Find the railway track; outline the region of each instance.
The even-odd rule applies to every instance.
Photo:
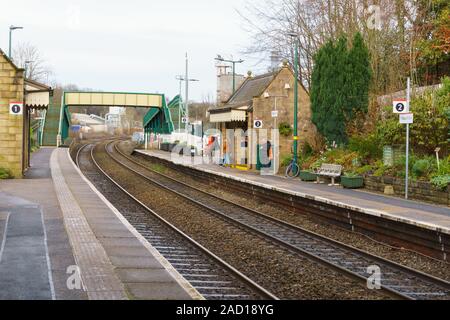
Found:
[[[117,142],[111,142],[104,147],[110,157],[118,163],[154,184],[207,209],[211,213],[254,233],[271,240],[278,245],[288,249],[294,253],[302,255],[365,283],[370,275],[368,268],[381,271],[381,290],[396,298],[420,300],[445,299],[450,299],[450,283],[446,281],[406,267],[380,257],[368,253],[285,222],[264,214],[229,201],[179,181],[145,166],[122,152],[117,146]]]
[[[272,300],[279,299],[274,295],[222,260],[171,224],[126,191],[118,184],[99,166],[94,157],[94,144],[86,144],[77,151],[76,158],[77,165],[81,170],[119,210],[122,214],[150,244],[161,253],[184,278],[207,300],[253,300],[257,299]]]

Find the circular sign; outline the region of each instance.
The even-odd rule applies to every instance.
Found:
[[[254,123],[254,128],[258,129],[263,127],[263,122],[260,120],[255,120]]]
[[[20,113],[21,109],[21,106],[17,104],[13,105],[11,109],[13,113]]]
[[[399,112],[404,112],[405,110],[405,104],[403,103],[397,103],[395,108],[397,108],[395,109]]]
[[[10,108],[9,108],[11,116],[12,115],[22,115],[23,113],[23,104],[19,102],[11,102],[10,104]]]

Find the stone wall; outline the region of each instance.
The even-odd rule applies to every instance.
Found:
[[[269,129],[269,138],[271,134],[271,130],[278,127],[280,123],[285,122],[292,125],[294,117],[294,82],[295,78],[292,72],[288,67],[284,67],[266,90],[271,97],[265,99],[264,95],[253,100],[253,108],[252,119],[250,119],[249,127],[253,127],[253,120],[257,119],[263,121],[264,125],[263,129]],[[317,129],[311,121],[312,114],[309,96],[302,86],[299,85],[298,102],[298,126],[299,144],[302,145],[307,141],[312,147],[317,147],[319,143]],[[280,155],[290,155],[293,143],[293,136],[280,136]],[[275,95],[277,102],[278,118],[276,120],[272,116],[271,111],[275,109]],[[291,88],[286,91],[285,86],[287,82]]]
[[[15,101],[23,101],[23,89],[24,83],[23,74],[23,70],[16,67],[9,61],[0,49],[0,167],[10,169],[15,177],[21,177],[23,169],[23,126],[24,120],[23,116],[14,116],[9,114],[9,103]]]
[[[425,201],[437,204],[446,205],[450,205],[450,195],[449,190],[440,190],[436,188],[431,184],[427,182],[414,182],[410,181],[408,195],[409,193],[409,198],[419,200]],[[395,194],[399,196],[404,196],[405,192],[405,183],[404,179],[401,179],[389,177],[377,177],[369,176],[365,178],[365,188],[369,190],[380,192],[384,192],[384,188],[387,186],[393,186]]]

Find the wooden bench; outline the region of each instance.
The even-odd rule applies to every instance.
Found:
[[[317,177],[317,182],[315,183],[322,183],[320,179],[320,177],[330,177],[332,181],[333,182],[329,185],[332,186],[337,185],[339,184],[335,184],[335,178],[340,177],[342,173],[342,169],[343,169],[341,165],[329,164],[322,164],[320,168],[318,169],[316,173]]]

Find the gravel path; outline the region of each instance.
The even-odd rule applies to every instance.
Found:
[[[345,230],[333,225],[322,222],[318,223],[301,214],[295,213],[278,206],[274,206],[267,203],[262,203],[251,198],[217,188],[204,181],[188,175],[184,173],[170,169],[161,164],[156,158],[153,162],[149,157],[135,153],[133,158],[153,169],[196,187],[214,194],[223,198],[251,208],[290,223],[336,240],[368,252],[435,276],[450,281],[450,264],[448,263],[424,256],[418,253],[407,250],[403,250],[391,247],[373,240],[363,235]],[[121,150],[129,154],[132,149],[132,145],[128,143],[121,143]]]
[[[210,214],[202,208],[194,205],[186,200],[167,191],[161,190],[141,177],[128,171],[111,160],[102,148],[96,148],[99,152],[96,157],[102,167],[126,188],[130,192],[176,226],[206,247],[217,254],[223,259],[278,296],[285,299],[387,299],[379,292],[369,290],[359,282],[357,282],[309,260],[293,254],[286,250],[277,248],[271,243],[236,227]]]

